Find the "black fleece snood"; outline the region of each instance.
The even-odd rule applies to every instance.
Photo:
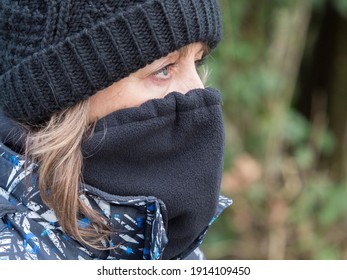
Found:
[[[209,88],[193,90],[184,95],[176,92],[168,94],[165,98],[150,100],[139,107],[120,110],[110,114],[96,123],[94,135],[83,144],[83,152],[85,157],[83,174],[85,182],[108,193],[124,196],[154,196],[163,201],[167,209],[167,221],[168,243],[163,255],[163,259],[171,259],[183,253],[207,227],[216,212],[219,196],[223,165],[224,141],[224,129],[221,105],[221,97],[217,90]]]

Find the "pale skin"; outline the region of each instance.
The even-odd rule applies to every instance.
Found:
[[[125,78],[98,92],[90,98],[89,121],[93,122],[115,111],[122,109],[139,106],[148,100],[165,97],[168,93],[176,91],[184,94],[193,89],[204,88],[203,83],[198,73],[197,67],[204,57],[206,48],[204,44],[200,43],[194,43],[185,47],[184,51],[176,51],[171,53],[164,57],[157,60]]]

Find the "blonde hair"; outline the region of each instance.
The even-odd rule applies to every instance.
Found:
[[[109,240],[110,231],[107,219],[103,217],[84,203],[80,197],[83,191],[81,188],[82,176],[83,157],[81,148],[82,140],[91,132],[92,128],[88,119],[89,99],[80,102],[73,106],[61,112],[53,114],[49,121],[43,126],[34,128],[29,126],[28,130],[29,132],[26,139],[26,157],[39,165],[39,182],[40,194],[44,203],[49,207],[53,209],[61,226],[65,232],[80,242],[98,249],[106,249],[102,245]],[[79,227],[79,220],[82,218],[86,218],[91,222],[88,227]]]

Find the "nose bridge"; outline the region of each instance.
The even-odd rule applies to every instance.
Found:
[[[180,92],[185,93],[193,89],[204,88],[204,85],[199,75],[195,66],[195,63],[193,63],[186,67],[186,69],[180,74],[182,74],[181,81],[179,86],[181,87]]]

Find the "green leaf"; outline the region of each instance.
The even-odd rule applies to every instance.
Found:
[[[287,121],[285,125],[284,134],[284,139],[290,144],[294,146],[303,144],[308,139],[310,126],[307,120],[302,117],[301,115],[296,112],[292,110],[288,113]]]
[[[295,150],[294,156],[297,163],[300,168],[305,170],[310,168],[313,167],[315,156],[314,157],[314,152],[311,147],[307,146],[301,146]]]
[[[347,198],[347,190],[346,188],[342,186],[343,187],[338,186],[331,189],[331,191],[329,197],[327,197],[322,210],[319,215],[320,220],[323,225],[327,226],[331,225],[336,222],[343,217],[347,215],[347,206],[346,202]]]
[[[338,11],[343,17],[347,18],[347,1],[345,0],[335,0],[333,1],[335,5],[335,6]]]

